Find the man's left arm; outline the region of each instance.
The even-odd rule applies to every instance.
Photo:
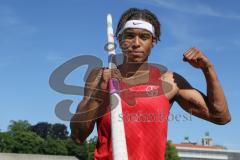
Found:
[[[177,74],[173,72],[173,77],[178,89],[176,96],[174,98],[182,108],[194,115],[212,122],[218,124],[226,124],[231,120],[231,116],[229,112],[228,107],[227,101],[225,97],[224,92],[218,79],[214,66],[206,56],[199,50],[195,48],[190,48],[184,55],[184,61],[190,63],[193,67],[201,69],[205,77],[207,85],[207,95],[204,94],[191,86],[184,78]]]

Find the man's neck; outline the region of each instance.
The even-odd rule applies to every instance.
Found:
[[[124,79],[125,78],[131,78],[131,77],[133,78],[138,76],[143,75],[143,74],[148,72],[149,65],[146,60],[146,62],[137,63],[135,62],[124,62],[121,66],[120,64],[119,68]]]

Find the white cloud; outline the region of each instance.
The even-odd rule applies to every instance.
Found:
[[[0,6],[0,27],[1,39],[9,38],[11,36],[15,37],[16,36],[22,36],[31,35],[37,31],[36,27],[32,25],[28,24],[28,22],[25,22],[22,18],[18,16],[16,12],[11,8],[8,6],[3,6]]]
[[[238,13],[230,11],[222,11],[224,10],[219,11],[216,9],[206,4],[200,3],[195,2],[197,1],[192,1],[174,0],[151,0],[145,1],[143,0],[139,2],[142,2],[149,3],[153,4],[153,2],[156,6],[156,4],[161,7],[173,10],[184,13],[188,13],[197,15],[214,16],[212,17],[226,18],[240,20],[240,13]]]

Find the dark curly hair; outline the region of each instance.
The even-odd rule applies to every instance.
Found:
[[[126,10],[122,15],[117,26],[117,28],[115,34],[116,38],[118,35],[118,34],[122,28],[128,20],[144,20],[150,23],[154,26],[156,39],[156,43],[158,41],[160,41],[160,37],[161,33],[160,28],[160,23],[157,17],[150,11],[146,9],[133,8],[129,8],[131,9]]]

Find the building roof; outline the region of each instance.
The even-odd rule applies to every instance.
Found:
[[[172,144],[176,147],[186,147],[195,149],[199,148],[197,149],[222,149],[220,150],[225,149],[224,147],[220,146],[206,146],[194,144],[188,143],[183,143],[181,144]]]

